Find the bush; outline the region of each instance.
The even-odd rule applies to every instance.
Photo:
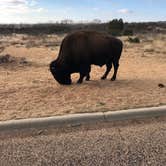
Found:
[[[133,34],[133,30],[131,29],[125,29],[123,33],[124,36],[132,36]]]
[[[10,61],[10,57],[12,57],[8,54],[0,56],[0,64],[7,63],[11,62]]]
[[[25,59],[27,58],[21,57],[14,57],[8,54],[4,55],[1,55],[0,58],[0,64],[17,64],[26,65],[31,64]]]
[[[140,43],[140,39],[137,37],[133,37],[135,38],[128,37],[128,41],[131,43]]]

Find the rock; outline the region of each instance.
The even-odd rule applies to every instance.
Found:
[[[163,88],[165,87],[165,85],[161,83],[160,84],[159,82],[158,87]]]

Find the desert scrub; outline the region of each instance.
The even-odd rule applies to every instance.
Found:
[[[27,58],[24,57],[14,57],[8,54],[4,55],[1,55],[0,58],[0,65],[3,64],[17,64],[26,65],[30,63],[25,59]]]
[[[128,37],[128,42],[133,43],[140,43],[140,39],[137,37],[135,37],[131,38],[133,37]]]

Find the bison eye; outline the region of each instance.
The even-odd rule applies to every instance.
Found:
[[[55,67],[53,66],[50,68],[53,70],[55,70]]]

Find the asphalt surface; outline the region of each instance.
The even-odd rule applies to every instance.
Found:
[[[106,166],[166,166],[166,118],[155,118],[147,120],[137,120],[97,124],[92,125],[74,126],[68,126],[65,128],[54,128],[35,130],[36,129],[2,132],[0,134],[0,166],[38,166],[52,165],[77,166],[81,165],[84,166],[99,166],[97,165]]]

